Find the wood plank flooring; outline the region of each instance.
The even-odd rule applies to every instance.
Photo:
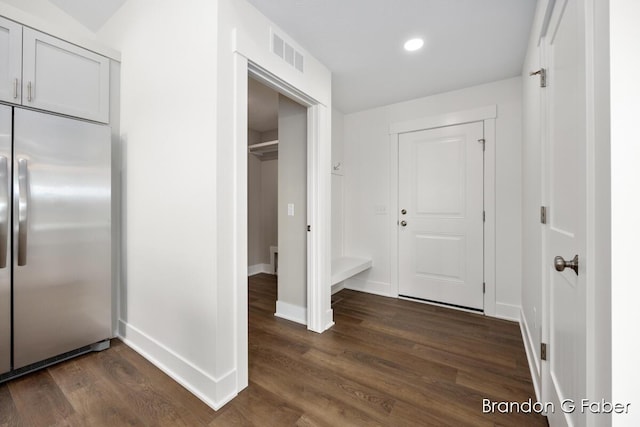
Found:
[[[520,402],[535,398],[518,324],[427,305],[381,297],[345,290],[335,295],[333,304],[336,326],[322,335],[309,332],[303,326],[275,317],[276,281],[275,276],[259,275],[249,279],[249,388],[216,413],[120,341],[114,339],[110,350],[83,356],[0,385],[0,426],[268,426],[547,426],[545,417],[528,414],[482,414],[482,399]]]

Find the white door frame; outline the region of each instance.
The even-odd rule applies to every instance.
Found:
[[[495,120],[497,116],[497,105],[492,105],[471,110],[467,110],[426,117],[408,121],[392,123],[389,130],[390,138],[390,208],[395,215],[389,215],[389,225],[391,246],[390,251],[391,285],[397,298],[399,293],[399,265],[398,261],[399,245],[398,213],[399,209],[398,191],[399,179],[399,134],[483,121],[484,129],[485,148],[484,171],[484,208],[485,212],[484,235],[484,279],[486,284],[484,298],[484,315],[496,317],[495,251]]]
[[[307,216],[311,231],[307,235],[307,329],[320,333],[334,325],[331,305],[330,267],[331,253],[331,208],[330,179],[331,153],[330,134],[327,130],[330,118],[327,107],[235,49],[234,54],[234,135],[233,140],[234,154],[233,164],[235,187],[235,206],[231,207],[237,213],[233,222],[235,246],[229,249],[234,251],[234,270],[236,323],[235,327],[237,380],[238,391],[248,386],[248,315],[247,216],[248,204],[247,200],[248,164],[247,156],[248,120],[248,78],[251,76],[297,102],[307,107]]]

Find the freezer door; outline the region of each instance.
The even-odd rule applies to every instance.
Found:
[[[10,228],[11,221],[10,196],[10,185],[12,122],[12,108],[0,104],[0,375],[9,371],[11,366],[11,268],[10,241],[11,237]]]
[[[111,220],[110,216],[111,180],[110,129],[106,126],[16,108],[14,114],[13,200],[14,293],[14,369],[22,367],[111,337]]]

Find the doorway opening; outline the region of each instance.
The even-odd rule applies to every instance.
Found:
[[[307,218],[307,108],[253,78],[248,79],[248,152],[247,156],[248,188],[247,260],[249,277],[261,274],[277,275],[277,298],[274,312],[275,316],[302,324],[307,325],[307,235],[309,222]],[[261,282],[249,280],[249,286]]]
[[[234,90],[233,151],[228,169],[233,176],[234,197],[232,226],[225,234],[233,248],[233,263],[222,267],[224,271],[228,271],[234,284],[234,311],[236,316],[233,331],[236,347],[236,385],[238,391],[248,386],[248,282],[247,278],[248,254],[247,170],[248,80],[252,78],[295,101],[306,108],[307,174],[307,213],[306,254],[307,258],[306,285],[306,326],[308,330],[320,333],[333,326],[333,314],[330,303],[331,258],[330,237],[331,222],[330,201],[330,170],[331,166],[330,137],[330,115],[327,106],[269,70],[252,61],[250,52],[246,57],[237,50],[234,54]],[[282,273],[281,261],[277,270]],[[283,259],[280,252],[278,258]]]

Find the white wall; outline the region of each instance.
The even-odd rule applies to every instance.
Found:
[[[122,175],[126,193],[123,205],[124,233],[124,275],[126,281],[120,290],[120,333],[130,345],[212,406],[216,406],[235,391],[235,377],[219,360],[220,340],[228,326],[218,320],[219,295],[216,284],[217,234],[217,214],[216,187],[217,182],[216,117],[217,110],[216,3],[204,0],[189,0],[178,3],[168,0],[133,0],[126,3],[99,33],[99,39],[122,52],[121,85],[121,124],[123,170]],[[198,82],[197,87],[188,86],[187,82]],[[228,345],[226,352],[234,353]]]
[[[344,198],[344,114],[334,108],[332,111],[332,152],[331,188],[332,190],[332,231],[331,235],[332,241],[332,257],[335,258],[343,255],[343,240],[344,210],[343,208]]]
[[[278,124],[279,143],[278,150],[278,287],[278,298],[276,304],[276,315],[306,325],[307,289],[307,133],[307,108],[281,95],[279,99]],[[293,212],[288,211],[292,204]]]
[[[614,402],[632,402],[632,413],[625,415],[613,415],[613,426],[640,426],[640,403],[638,387],[640,351],[637,328],[640,323],[640,311],[637,306],[640,299],[637,269],[640,235],[638,220],[640,216],[640,203],[637,196],[640,179],[640,148],[637,139],[637,125],[640,108],[640,83],[636,72],[640,67],[640,59],[637,49],[637,42],[640,38],[640,3],[635,0],[618,0],[610,2],[611,54],[611,154],[612,254],[612,287],[611,291],[612,305],[612,394]]]
[[[497,104],[496,135],[496,257],[498,261],[496,273],[496,316],[518,319],[519,315],[520,298],[521,236],[521,98],[521,77],[496,82],[347,115],[344,119],[345,134],[344,141],[345,213],[345,253],[354,256],[372,257],[374,267],[347,282],[347,287],[397,297],[397,289],[392,289],[390,276],[391,240],[388,216],[395,213],[387,211],[391,205],[389,150],[389,125],[393,123]],[[379,212],[383,206],[386,212]]]
[[[177,3],[169,0],[129,0],[97,34],[100,41],[122,52],[122,135],[123,178],[126,194],[123,206],[124,234],[123,276],[127,278],[120,291],[121,320],[120,331],[130,345],[214,408],[222,406],[248,384],[247,314],[247,208],[246,115],[244,129],[236,126],[235,83],[239,77],[234,66],[234,46],[241,44],[244,54],[283,81],[296,87],[331,108],[331,79],[329,71],[283,32],[283,36],[305,55],[305,74],[300,73],[269,52],[269,31],[274,25],[245,0],[188,0]],[[321,142],[327,140],[330,118],[321,120]],[[234,143],[237,133],[243,134],[241,146]],[[329,229],[326,223],[320,222],[317,230]],[[326,182],[330,173],[327,165]]]

